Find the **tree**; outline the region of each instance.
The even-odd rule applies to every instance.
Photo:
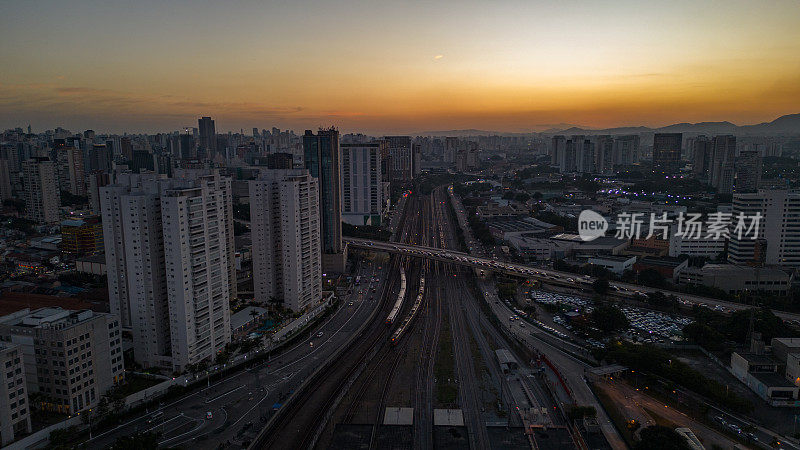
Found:
[[[596,306],[592,312],[591,317],[596,327],[605,333],[613,333],[613,332],[628,328],[630,324],[627,318],[619,308],[610,304],[606,304],[597,306]]]
[[[593,283],[593,289],[598,295],[603,296],[607,293],[610,287],[609,282],[605,279],[596,279]]]
[[[501,299],[509,300],[513,299],[513,298],[516,293],[516,285],[513,283],[498,283],[497,286],[498,290],[498,294]]]
[[[634,446],[635,450],[692,450],[688,444],[685,439],[672,429],[664,426],[654,425],[642,429],[640,432],[640,441]]]
[[[666,285],[666,281],[661,273],[654,269],[645,269],[639,273],[639,282],[644,285],[648,286],[657,287],[662,287]]]

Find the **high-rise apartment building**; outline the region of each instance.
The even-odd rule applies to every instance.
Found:
[[[342,162],[342,170],[343,208],[342,217],[344,221],[353,225],[380,225],[383,214],[387,206],[386,186],[382,176],[382,162],[381,158],[382,148],[389,145],[386,140],[368,143],[341,144]]]
[[[565,136],[561,135],[557,135],[552,137],[551,152],[551,165],[555,165],[558,166],[561,172],[565,172],[566,162],[566,140]]]
[[[111,314],[97,313],[89,310],[73,311],[56,308],[42,308],[33,311],[25,309],[0,318],[0,340],[19,345],[23,357],[25,376],[29,395],[37,394],[37,408],[68,414],[73,414],[95,406],[107,390],[124,379],[124,363],[121,332],[118,318]]]
[[[720,135],[714,137],[712,143],[712,152],[710,174],[709,179],[711,186],[717,189],[717,193],[732,193],[735,173],[736,137],[732,135]]]
[[[613,155],[614,165],[619,166],[630,166],[638,163],[640,159],[640,139],[638,135],[623,135],[621,136],[615,136],[613,146]]]
[[[22,434],[31,433],[30,406],[26,382],[26,375],[21,346],[12,343],[0,341],[0,374],[2,374],[2,383],[0,383],[0,445],[7,446]]]
[[[229,178],[220,176],[217,171],[189,170],[182,172],[176,170],[176,178],[159,178],[154,174],[119,174],[115,184],[100,188],[111,309],[133,333],[135,357],[142,365],[168,367],[179,370],[213,356],[230,341],[230,320],[229,301],[235,290],[235,272],[233,254],[231,186]]]
[[[131,138],[127,136],[120,137],[120,150],[121,154],[125,160],[131,160],[133,156],[133,148]]]
[[[388,148],[390,169],[389,178],[394,182],[405,182],[413,179],[414,173],[414,157],[412,141],[410,136],[385,136],[383,139],[387,142]]]
[[[655,133],[654,137],[653,152],[653,171],[663,173],[676,173],[680,167],[681,160],[682,138],[682,133]]]
[[[10,161],[6,159],[0,159],[0,200],[4,200],[9,199],[13,197],[12,186],[12,174]]]
[[[762,168],[762,164],[761,151],[754,149],[742,150],[739,156],[736,160],[736,179],[734,187],[736,193],[756,192],[761,178]]]
[[[249,182],[254,286],[256,299],[282,302],[285,307],[295,311],[301,311],[317,303],[321,297],[321,228],[318,180],[303,169],[288,170],[266,170],[261,172],[258,179]]]
[[[303,137],[304,163],[311,176],[317,179],[320,202],[321,229],[323,260],[324,271],[343,272],[346,260],[341,235],[341,167],[339,141],[339,133],[335,128],[321,129],[315,134],[310,130],[306,130]]]
[[[786,190],[759,190],[751,193],[735,193],[733,197],[732,220],[730,238],[728,246],[728,261],[734,264],[761,264],[794,267],[800,267],[800,193]],[[733,229],[737,224],[740,212],[748,219],[760,213],[761,217],[757,238],[753,239],[752,234],[744,234],[740,239]],[[744,224],[750,226],[749,220]]]
[[[72,147],[61,147],[56,150],[57,156],[59,185],[60,189],[68,192],[74,195],[82,196],[86,196],[86,183],[83,152],[80,148]]]
[[[713,148],[712,141],[706,136],[701,135],[695,138],[692,142],[692,172],[694,176],[704,179],[708,179],[711,169],[713,154]]]
[[[60,196],[56,179],[54,163],[45,157],[35,157],[22,162],[25,187],[26,217],[38,223],[49,224],[59,222]]]
[[[211,159],[217,154],[217,142],[215,128],[215,121],[210,117],[201,117],[198,121],[198,129],[199,133],[198,138],[198,144],[199,150],[206,158]]]

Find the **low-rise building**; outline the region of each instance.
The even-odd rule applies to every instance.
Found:
[[[702,268],[690,267],[685,268],[679,273],[678,282],[682,284],[694,284],[703,285],[720,289],[730,294],[740,294],[748,291],[757,292],[755,291],[776,295],[785,295],[789,292],[792,282],[792,275],[782,270],[775,268],[760,268],[727,264],[706,264]]]
[[[68,414],[73,414],[95,406],[105,391],[124,379],[124,367],[119,320],[115,315],[96,313],[90,310],[74,311],[57,308],[42,308],[33,311],[25,309],[0,318],[0,340],[19,345],[23,356],[28,393],[38,393],[40,399],[37,407]]]
[[[0,342],[0,372],[3,376],[0,385],[0,445],[6,446],[16,439],[19,435],[31,432],[30,407],[28,399],[24,364],[20,346],[7,342]]]
[[[733,352],[731,356],[731,372],[754,392],[773,406],[793,406],[798,399],[798,392],[800,388],[793,383],[789,382],[779,369],[782,365],[770,355],[748,352]]]
[[[589,263],[606,269],[618,275],[622,274],[627,270],[631,270],[637,258],[634,256],[596,256],[598,257],[593,257],[588,260]]]
[[[681,271],[688,267],[688,259],[668,258],[646,258],[639,258],[634,265],[634,270],[638,273],[643,271],[652,269],[658,272],[665,278],[676,282]]]

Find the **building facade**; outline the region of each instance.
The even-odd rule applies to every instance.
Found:
[[[26,218],[41,224],[52,224],[59,221],[60,196],[56,179],[54,163],[47,158],[35,157],[22,162],[25,186]]]
[[[96,313],[88,310],[72,311],[59,308],[42,308],[33,311],[26,309],[0,318],[0,339],[18,345],[23,356],[25,377],[29,394],[37,393],[40,400],[36,407],[67,414],[73,414],[95,406],[106,391],[124,379],[124,360],[122,350],[121,328],[117,317],[111,314]]]
[[[323,263],[326,271],[343,272],[346,259],[342,240],[341,227],[342,217],[341,198],[342,194],[341,183],[341,158],[339,144],[339,132],[335,128],[321,129],[316,134],[307,129],[303,137],[304,161],[305,167],[313,178],[318,179],[319,207],[321,222],[321,228]]]
[[[369,143],[357,144],[341,144],[342,160],[342,217],[345,222],[354,225],[380,225],[382,217],[387,207],[387,198],[382,173],[382,148],[389,144],[385,141],[378,141]]]
[[[0,445],[5,446],[14,441],[20,434],[31,433],[30,407],[27,388],[25,368],[22,356],[22,350],[19,345],[8,342],[0,341],[0,371],[3,375],[3,381],[0,385]]]
[[[254,284],[255,298],[264,301],[278,301],[293,311],[301,311],[317,303],[321,298],[321,247],[318,181],[305,170],[263,170],[258,179],[249,182]]]
[[[800,193],[786,190],[759,190],[753,193],[734,193],[732,206],[733,226],[737,223],[740,213],[749,218],[761,214],[757,238],[753,240],[753,233],[744,233],[740,239],[737,233],[731,232],[728,248],[728,261],[733,264],[752,265],[772,265],[790,267],[800,267]]]
[[[134,356],[144,366],[168,367],[178,371],[216,355],[230,340],[230,315],[229,302],[235,290],[235,270],[232,231],[232,204],[230,179],[220,176],[217,171],[188,170],[175,172],[183,178],[158,178],[153,174],[120,174],[115,184],[101,188],[101,197],[111,311],[120,316],[123,326],[131,328],[134,339]]]
[[[682,138],[682,133],[655,133],[654,137],[653,152],[653,171],[663,173],[672,173],[677,172],[680,167],[681,160]]]

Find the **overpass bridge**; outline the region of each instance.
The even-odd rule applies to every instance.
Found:
[[[516,276],[549,284],[567,287],[590,289],[597,278],[521,264],[502,261],[490,258],[476,256],[462,252],[440,248],[391,242],[346,237],[342,240],[351,247],[377,251],[381,251],[455,264],[485,271]],[[667,295],[673,295],[685,306],[699,305],[712,308],[720,307],[726,313],[751,308],[749,305],[693,295],[684,293],[620,282],[609,281],[611,291],[618,295],[631,297],[654,292],[661,292]],[[772,310],[774,314],[784,320],[800,325],[800,314],[776,310]]]

